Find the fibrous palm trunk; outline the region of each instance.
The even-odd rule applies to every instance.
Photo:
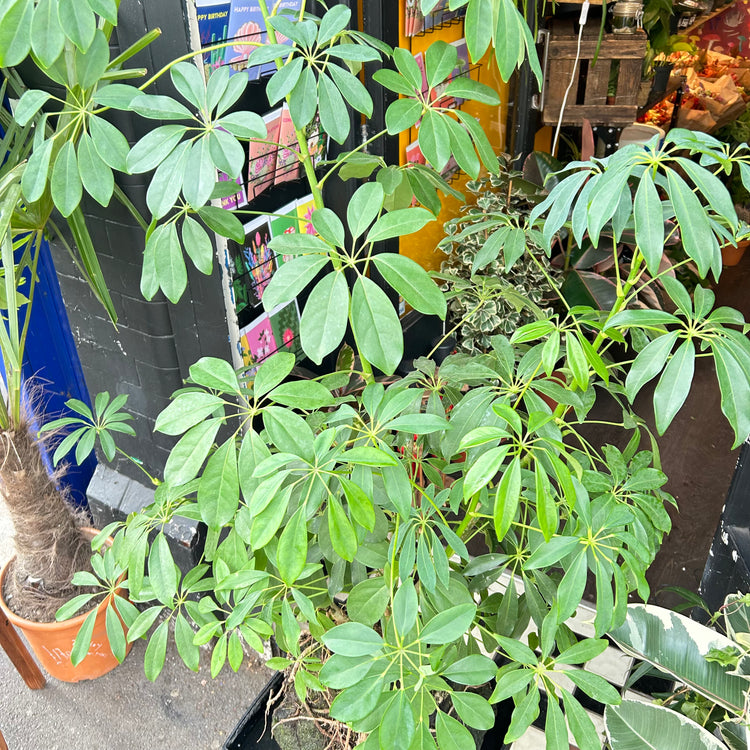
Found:
[[[15,534],[16,556],[6,576],[2,596],[9,608],[21,617],[40,622],[52,621],[56,610],[81,590],[71,584],[71,578],[77,570],[91,570],[89,542],[80,534],[80,526],[88,521],[86,515],[75,510],[64,491],[57,488],[44,463],[39,445],[28,424],[21,424],[18,428],[0,433],[0,491],[9,511]]]

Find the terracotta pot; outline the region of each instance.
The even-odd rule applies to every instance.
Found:
[[[750,240],[739,241],[736,247],[728,243],[721,248],[723,266],[734,266],[738,264],[742,258],[746,250],[750,244]]]
[[[23,634],[42,667],[54,678],[66,682],[77,682],[102,676],[116,667],[119,663],[111,651],[106,634],[105,611],[108,598],[102,601],[97,608],[97,613],[89,651],[86,657],[75,667],[71,662],[70,657],[76,637],[90,611],[85,612],[71,619],[61,622],[39,623],[20,617],[8,608],[2,598],[4,580],[14,556],[0,571],[0,608],[13,626]],[[88,537],[93,538],[98,532],[93,529],[81,529]],[[132,646],[132,642],[126,645],[126,656]]]

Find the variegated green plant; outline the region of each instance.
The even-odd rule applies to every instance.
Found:
[[[668,701],[661,705],[629,701],[608,707],[604,717],[612,750],[647,747],[662,750],[675,747],[737,750],[748,747],[748,715],[750,691],[750,601],[748,595],[728,594],[721,612],[714,619],[722,621],[725,635],[675,612],[651,605],[629,605],[626,622],[612,632],[612,636],[624,651],[675,677],[675,691],[692,693],[703,697],[708,705],[702,724],[687,715],[689,707],[695,705],[695,700],[682,702],[682,712],[673,710]]]

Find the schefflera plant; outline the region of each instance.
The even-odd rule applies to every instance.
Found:
[[[214,642],[211,673],[241,666],[244,644],[259,649],[272,634],[286,655],[271,665],[292,668],[299,698],[325,687],[336,692],[329,713],[365,735],[368,747],[473,747],[468,726],[484,730],[495,720],[492,705],[507,697],[515,703],[506,741],[519,738],[539,713],[541,691],[547,692],[547,746],[567,748],[569,728],[581,750],[599,747],[599,737],[567,680],[598,701],[615,704],[620,698],[604,680],[579,667],[606,649],[605,633],[623,621],[629,591],[649,596],[645,573],[669,525],[656,442],[629,404],[640,385],[662,373],[655,398],[658,431],[664,431],[683,402],[692,377],[691,352],[710,353],[731,372],[750,372],[750,358],[739,313],[713,306],[712,292],[700,289],[692,299],[678,283],[664,284],[680,310],[674,315],[626,309],[634,280],[622,280],[617,305],[607,312],[579,306],[494,339],[487,355],[449,358],[439,369],[427,359],[407,378],[377,382],[372,367],[393,374],[404,352],[398,318],[384,292],[368,277],[373,268],[416,310],[444,316],[445,300],[424,271],[406,258],[375,254],[377,240],[408,235],[431,219],[445,185],[430,167],[394,167],[364,153],[366,144],[315,174],[302,131],[319,110],[322,123],[347,112],[345,100],[367,115],[369,102],[332,59],[357,62],[389,51],[347,27],[347,11],[332,7],[321,19],[305,13],[296,20],[268,15],[269,46],[251,54],[250,63],[277,58],[279,71],[269,81],[275,101],[287,98],[316,207],[311,220],[318,236],[290,234],[274,240],[274,249],[293,258],[280,268],[264,293],[264,305],[282,304],[313,284],[302,318],[302,347],[314,362],[339,348],[350,326],[363,387],[347,391],[352,369],[305,381],[294,376],[292,355],[276,353],[251,374],[236,373],[228,362],[204,358],[191,367],[188,381],[157,421],[158,431],[179,437],[151,506],[104,531],[116,534],[112,552],[127,575],[131,599],[150,606],[129,623],[128,640],[146,636],[145,673],[154,680],[162,668],[172,625],[178,651],[188,666],[198,668],[199,645]],[[724,207],[726,190],[712,172],[746,158],[724,153],[708,138],[673,131],[667,146],[688,149],[709,167],[680,162],[694,186],[654,161],[651,147],[635,147],[608,160],[576,164],[529,219],[531,236],[549,241],[563,227],[587,231],[594,244],[607,221],[620,228],[633,220],[638,244],[633,274],[656,255],[659,228],[670,211],[702,273],[717,271],[715,246],[741,231],[735,215]],[[208,204],[214,168],[228,167],[213,136],[216,127],[263,140],[257,119],[220,113],[222,96],[238,98],[242,79],[219,69],[206,84],[186,65],[174,64],[171,77],[186,102],[106,85],[97,100],[175,124],[158,127],[125,156],[131,171],[160,169],[176,153],[187,154],[169,205],[160,187],[149,192],[153,215],[144,264],[144,292],[180,297],[184,262],[176,221],[188,256],[206,242],[185,229],[195,217],[232,235],[240,221]],[[421,120],[420,145],[438,170],[452,152],[469,175],[498,164],[479,125],[423,95],[411,56],[395,51],[396,70],[378,73],[381,83],[403,95],[387,109],[387,131],[393,135]],[[508,2],[469,1],[466,26],[472,52],[502,41],[501,71],[522,58],[526,39]],[[162,527],[175,513],[202,521],[208,528],[204,559],[183,577],[173,560]],[[625,449],[594,445],[581,433],[602,390],[621,400]],[[358,189],[343,220],[325,208],[321,188],[328,175],[344,169],[377,177]],[[579,639],[565,624],[581,603],[589,574],[596,580],[595,638]],[[425,55],[428,86],[443,84],[456,65],[455,51],[438,42]],[[742,387],[724,409],[740,441],[747,433],[749,407]],[[445,94],[496,102],[495,94],[474,81],[450,81]],[[639,352],[634,363],[616,363],[608,356],[612,342],[631,344]],[[396,175],[426,208],[401,207],[395,197]],[[80,435],[109,434],[108,419],[101,418]],[[202,124],[181,125],[185,109]],[[467,545],[484,541],[486,548],[470,556]],[[277,30],[294,46],[275,45]],[[491,24],[477,21],[489,7]]]

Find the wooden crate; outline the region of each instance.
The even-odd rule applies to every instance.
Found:
[[[647,41],[645,33],[627,34],[604,34],[594,63],[597,47],[598,27],[585,28],[580,51],[580,59],[576,65],[577,36],[571,23],[558,23],[553,26],[550,37],[542,119],[545,125],[557,125],[564,96],[572,76],[576,76],[569,92],[562,121],[565,125],[581,125],[585,118],[593,124],[621,126],[633,123],[637,114],[637,102]],[[618,65],[616,94],[612,103],[608,103],[608,87],[613,64]]]

